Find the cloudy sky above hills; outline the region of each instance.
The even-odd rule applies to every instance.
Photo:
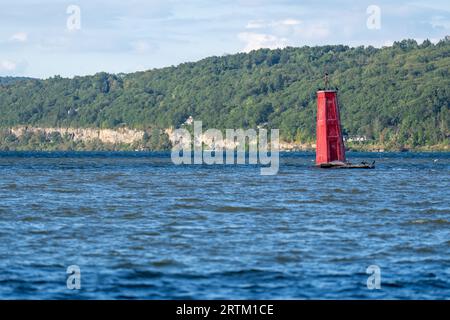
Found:
[[[356,1],[347,0],[325,1],[299,0],[182,0],[128,0],[86,0],[72,1],[50,0],[2,0],[0,4],[0,76],[28,76],[46,78],[54,75],[69,76],[91,74],[101,71],[114,72],[130,72],[172,65],[188,61],[194,61],[208,56],[246,52],[260,48],[280,48],[288,46],[320,45],[324,44],[371,45],[378,47],[389,45],[394,41],[409,38],[421,41],[428,38],[434,42],[450,34],[450,3],[446,0],[426,1],[390,1],[386,0]]]

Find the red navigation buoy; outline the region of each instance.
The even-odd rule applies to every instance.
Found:
[[[317,91],[317,111],[316,154],[316,165],[322,168],[358,169],[375,169],[375,160],[370,164],[364,161],[359,164],[353,164],[346,161],[345,150],[340,118],[340,113],[336,90],[325,90],[327,89]],[[328,87],[328,75],[326,73],[325,80],[326,87]]]
[[[320,165],[335,162],[346,163],[345,151],[341,127],[339,108],[339,105],[337,99],[337,90],[321,90],[317,92],[317,128],[316,139],[316,165]]]

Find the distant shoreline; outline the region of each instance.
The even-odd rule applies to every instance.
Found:
[[[0,153],[11,152],[56,152],[111,152],[138,153],[161,152],[170,152],[170,149],[144,149],[138,150],[122,146],[110,146],[107,148],[94,148],[96,149],[78,148],[73,149],[69,148],[59,148],[51,145],[33,149],[25,148],[9,149],[0,147]],[[450,153],[449,149],[441,148],[443,149],[424,148],[404,149],[400,150],[396,149],[390,149],[378,150],[359,148],[361,149],[353,148],[346,148],[346,152],[365,153]],[[315,153],[315,149],[290,150],[280,149],[280,153]]]
[[[51,128],[27,126],[20,126],[0,129],[0,151],[164,151],[171,150],[174,137],[172,128],[151,128],[143,130],[128,128],[63,128],[57,127]],[[372,140],[366,141],[345,141],[346,150],[361,152],[400,152],[404,151],[415,152],[450,152],[450,145],[444,142],[436,145],[426,145],[416,146],[404,145],[390,141],[391,142],[382,143]],[[280,152],[289,152],[304,151],[315,152],[315,141],[299,142],[280,140],[279,146]],[[204,139],[204,150],[212,149],[212,145]]]

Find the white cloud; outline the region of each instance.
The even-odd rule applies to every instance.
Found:
[[[297,26],[294,30],[295,36],[302,39],[313,40],[325,39],[331,34],[329,26],[325,23],[321,23],[319,22],[317,23],[311,23],[299,26]]]
[[[9,60],[4,60],[0,61],[0,71],[5,71],[10,72],[16,70],[17,66],[18,65],[14,62]]]
[[[287,43],[287,38],[280,38],[274,35],[257,33],[243,32],[244,33],[239,33],[238,37],[242,41],[246,43],[243,51],[246,52],[263,48],[273,49],[286,47]]]
[[[301,21],[296,19],[292,19],[290,18],[288,19],[287,19],[279,21],[279,25],[280,24],[288,26],[293,26],[301,24]]]
[[[442,16],[433,16],[431,20],[431,24],[433,28],[440,29],[450,30],[450,20]]]
[[[10,39],[11,41],[22,42],[26,42],[28,39],[28,34],[24,32],[19,32],[14,34],[13,34]]]
[[[249,29],[253,29],[270,28],[280,26],[295,26],[301,24],[301,21],[296,19],[288,18],[287,19],[281,20],[274,20],[270,21],[260,20],[252,20],[247,23],[246,28]]]
[[[17,60],[12,60],[7,58],[5,59],[0,60],[0,76],[16,76],[23,75],[26,70],[28,66],[28,62],[25,60],[21,59]]]
[[[270,48],[270,49],[286,47],[288,45],[293,45],[303,43],[306,41],[319,41],[327,38],[331,35],[330,27],[327,22],[321,21],[303,21],[291,18],[285,18],[287,19],[266,21],[262,20],[255,20],[249,21],[246,27],[248,29],[260,29],[260,32],[243,32],[238,34],[238,38],[246,44],[243,51],[247,52],[262,48]]]
[[[248,22],[246,26],[247,29],[257,29],[266,27],[267,24],[262,20],[252,20]]]
[[[131,43],[131,44],[134,51],[135,52],[139,54],[143,54],[150,53],[154,52],[156,50],[156,46],[153,44],[147,41],[143,40],[140,40],[136,41]]]

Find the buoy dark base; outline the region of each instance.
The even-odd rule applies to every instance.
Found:
[[[344,163],[345,162],[333,161],[335,162],[324,163],[317,165],[317,166],[321,168],[334,169],[374,169],[375,167],[375,162],[374,160],[371,164],[364,162],[359,163],[361,164],[354,164],[346,162]]]

